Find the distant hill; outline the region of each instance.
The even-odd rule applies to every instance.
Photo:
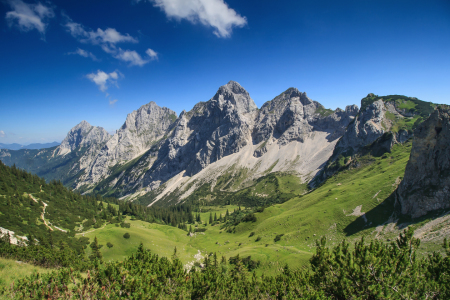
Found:
[[[10,144],[6,144],[0,143],[0,149],[16,150],[25,149],[38,149],[49,148],[60,145],[60,143],[56,142],[53,142],[49,143],[35,143],[27,145],[23,145],[16,143]]]

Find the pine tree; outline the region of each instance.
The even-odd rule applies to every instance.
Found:
[[[213,222],[212,212],[211,211],[209,218],[209,224],[212,224]]]
[[[219,220],[217,218],[217,214],[215,213],[214,217],[214,221],[215,221]]]
[[[50,248],[53,248],[54,244],[53,239],[52,232],[49,228],[48,230],[48,241]]]
[[[89,257],[91,261],[93,261],[98,260],[101,264],[102,262],[102,255],[100,251],[101,245],[98,244],[98,242],[97,237],[95,237],[94,241],[90,246],[92,249],[92,253]]]
[[[172,255],[172,261],[174,261],[178,259],[177,252],[177,248],[175,245],[174,250],[174,251]]]

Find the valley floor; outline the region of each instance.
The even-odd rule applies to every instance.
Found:
[[[137,220],[126,220],[131,223],[131,228],[121,228],[111,224],[102,229],[84,234],[92,240],[96,236],[101,244],[105,245],[101,250],[105,260],[121,260],[130,254],[143,242],[144,246],[160,256],[171,257],[176,246],[178,256],[185,265],[191,265],[207,253],[216,252],[219,257],[224,256],[228,258],[238,255],[262,261],[256,273],[275,274],[287,263],[292,267],[300,267],[307,264],[315,250],[316,242],[320,237],[326,236],[328,246],[334,246],[345,238],[351,243],[364,236],[368,239],[394,240],[405,227],[412,225],[424,239],[419,252],[425,253],[441,249],[442,239],[449,234],[444,230],[450,218],[446,212],[438,212],[436,216],[430,216],[417,220],[401,219],[394,212],[394,192],[404,173],[404,169],[409,158],[411,143],[396,145],[391,153],[387,153],[380,157],[366,156],[358,161],[359,167],[342,171],[308,194],[296,197],[284,203],[270,206],[261,213],[255,213],[256,222],[245,222],[229,228],[233,233],[221,228],[221,224],[205,226],[206,231],[196,233],[192,236],[188,236],[186,231],[166,225],[152,224]],[[209,219],[210,214],[225,215],[227,208],[230,213],[239,206],[204,206],[200,217],[204,221]],[[130,239],[122,238],[126,232],[130,233]],[[275,236],[283,234],[280,240],[275,242]],[[105,247],[107,242],[114,244],[112,248]],[[440,221],[429,222],[440,216]]]

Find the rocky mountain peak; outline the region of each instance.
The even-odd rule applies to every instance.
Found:
[[[90,128],[93,126],[86,121],[87,120],[83,120],[73,128],[71,129],[84,128]]]
[[[351,114],[352,116],[356,116],[359,111],[359,107],[358,106],[354,104],[355,105],[350,105],[346,106],[345,111],[347,113]]]
[[[306,93],[307,92],[301,92],[296,88],[290,87],[292,88],[289,88],[274,99],[276,101],[283,101],[292,99],[296,101],[299,101],[303,106],[307,106],[312,104],[315,102],[309,98]]]
[[[126,129],[130,130],[147,131],[151,129],[156,125],[157,129],[159,127],[157,123],[160,122],[164,123],[161,127],[164,131],[168,126],[163,125],[166,123],[173,123],[177,117],[176,113],[172,110],[168,108],[158,106],[153,100],[138,109],[127,115],[126,121],[121,128],[122,131]]]
[[[89,124],[87,121],[84,120],[78,124],[70,130],[65,139],[64,139],[59,147],[58,154],[62,155],[70,152],[74,150],[79,147],[86,147],[93,143],[100,144],[106,141],[111,137],[109,133],[102,127],[95,127]]]
[[[97,182],[109,174],[111,167],[133,159],[141,155],[148,150],[167,133],[168,128],[174,123],[177,118],[176,113],[172,110],[165,107],[158,106],[155,102],[151,101],[138,109],[127,115],[127,119],[122,126],[106,144],[101,150],[93,162],[89,165],[86,180],[90,183]]]
[[[238,113],[247,113],[253,111],[257,109],[257,107],[253,100],[250,96],[248,92],[238,83],[234,81],[231,81],[226,84],[220,87],[215,95],[211,100],[216,101],[229,101],[236,106]]]

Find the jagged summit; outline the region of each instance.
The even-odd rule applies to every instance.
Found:
[[[152,101],[129,113],[123,124],[112,137],[102,128],[94,127],[84,121],[73,128],[56,153],[64,154],[76,150],[75,155],[68,155],[66,159],[74,159],[76,166],[73,170],[71,186],[82,192],[93,191],[102,193],[109,192],[119,197],[133,195],[138,197],[149,192],[163,196],[172,188],[179,189],[179,196],[188,194],[202,182],[212,182],[221,176],[228,168],[251,170],[252,175],[245,180],[254,180],[270,172],[287,171],[296,173],[304,182],[308,181],[331,156],[335,145],[357,113],[357,106],[349,106],[344,110],[335,110],[327,109],[296,88],[289,88],[279,95],[258,109],[250,95],[240,84],[234,81],[230,81],[219,88],[209,101],[199,102],[188,112],[184,111],[177,117],[176,113],[168,108],[159,106]],[[190,180],[197,181],[189,192],[185,188]],[[170,183],[176,177],[181,175],[183,179]],[[163,186],[168,188],[167,192],[162,193]]]
[[[107,141],[111,136],[105,129],[101,127],[95,127],[89,124],[87,121],[84,120],[78,124],[71,129],[59,147],[58,154],[63,155],[68,153],[74,150],[79,147],[86,147],[93,143],[102,143]]]
[[[158,106],[155,102],[151,101],[143,106],[127,115],[126,121],[118,131],[108,141],[98,154],[94,161],[89,165],[87,174],[85,181],[91,183],[97,182],[111,173],[111,168],[116,165],[135,158],[145,152],[166,134],[167,129],[174,123],[177,118],[176,113],[172,110],[165,107]]]
[[[92,125],[85,120],[83,120],[72,129],[86,127],[91,127]]]
[[[217,92],[211,100],[215,100],[220,102],[223,101],[229,101],[234,104],[237,108],[238,112],[243,113],[247,113],[258,109],[258,108],[249,94],[240,84],[234,81],[229,81],[227,84],[220,87]]]
[[[158,122],[167,123],[167,121],[173,122],[176,118],[176,113],[172,110],[168,108],[159,106],[153,101],[141,106],[139,109],[128,114],[126,120],[121,129],[130,128],[134,130],[146,130],[150,129],[149,125],[152,129],[154,125],[165,129],[167,124],[155,124]],[[159,128],[155,128],[156,130],[161,129]]]

